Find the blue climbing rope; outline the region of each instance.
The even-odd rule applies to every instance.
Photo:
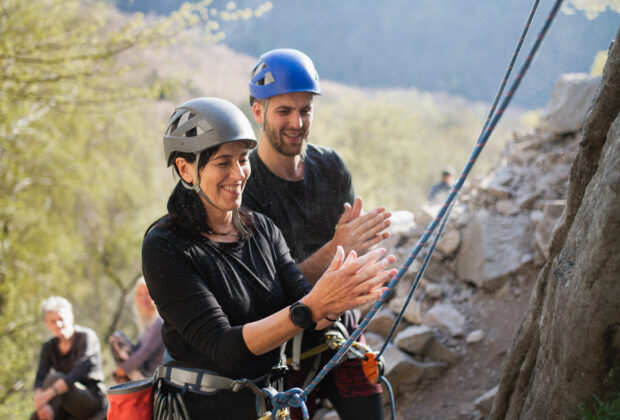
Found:
[[[393,290],[420,252],[427,244],[429,238],[441,222],[444,227],[455,199],[462,188],[467,177],[476,161],[513,97],[558,12],[563,0],[556,0],[519,72],[497,111],[495,109],[501,95],[497,96],[468,161],[459,178],[453,187],[434,220],[429,225],[394,278],[389,283],[385,291],[373,306],[356,329],[304,390],[293,388],[284,392],[276,393],[267,389],[263,390],[274,406],[279,408],[285,406],[301,408],[304,419],[309,419],[308,411],[305,402],[309,394],[346,353],[354,342],[358,339],[376,313],[387,300]],[[506,75],[509,75],[530,23],[533,16],[532,11]],[[432,244],[425,260],[427,264],[434,248]],[[506,76],[502,82],[499,92],[503,92],[508,76]],[[440,231],[435,237],[434,242],[439,241]],[[539,1],[535,0],[533,11],[535,11]],[[385,379],[381,375],[380,379],[385,383]],[[416,291],[412,288],[411,295]]]
[[[407,307],[411,300],[428,265],[438,242],[443,232],[448,219],[458,195],[458,190],[446,213],[442,219],[440,227],[431,244],[427,253],[411,287],[406,300],[401,311],[395,321],[377,357],[382,355],[386,349],[403,317]],[[479,140],[484,133],[489,123],[494,116],[496,107],[500,100],[515,63],[532,22],[539,4],[540,0],[535,0],[531,9],[517,45],[503,78],[490,110],[480,134]]]

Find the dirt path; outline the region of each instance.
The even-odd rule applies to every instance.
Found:
[[[517,332],[527,307],[534,280],[530,279],[528,283],[522,287],[508,286],[493,295],[476,290],[470,297],[455,305],[462,313],[467,314],[467,323],[470,330],[481,329],[486,332],[486,337],[481,343],[465,344],[464,340],[460,340],[461,359],[435,381],[412,393],[399,396],[396,403],[398,419],[407,420],[433,419],[442,420],[466,420],[483,418],[474,406],[474,401],[486,392],[498,384],[501,373],[501,366],[505,356]]]

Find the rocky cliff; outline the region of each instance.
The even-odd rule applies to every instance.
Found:
[[[500,379],[501,365],[525,314],[536,276],[549,257],[549,244],[554,227],[565,207],[570,171],[579,149],[580,131],[600,79],[584,75],[564,75],[558,82],[538,128],[532,132],[515,134],[494,170],[486,176],[466,183],[433,258],[386,354],[386,375],[397,393],[398,418],[479,419],[488,414]],[[415,212],[395,212],[388,247],[403,262],[441,205],[431,202]],[[416,262],[398,285],[390,300],[368,325],[366,337],[374,349],[380,348],[406,298],[417,270]]]

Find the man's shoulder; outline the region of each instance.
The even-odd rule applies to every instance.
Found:
[[[333,148],[309,143],[307,146],[306,155],[306,162],[309,164],[319,166],[337,167],[346,169],[344,162],[340,155]]]
[[[96,333],[93,329],[80,325],[74,325],[75,333],[78,337],[83,337],[89,339],[94,339],[98,341],[98,337]]]
[[[330,147],[318,145],[311,143],[307,143],[306,155],[309,156],[324,159],[341,159],[336,150]]]

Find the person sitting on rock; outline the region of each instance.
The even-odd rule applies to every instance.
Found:
[[[137,344],[132,344],[131,340],[121,331],[115,331],[109,339],[111,351],[117,366],[112,375],[117,382],[123,382],[140,379],[152,376],[155,370],[162,362],[164,347],[161,335],[161,329],[163,322],[157,311],[155,304],[149,294],[145,281],[142,276],[137,282],[134,291],[134,313],[139,332],[139,338]]]
[[[31,415],[31,420],[49,420],[69,418],[80,419],[89,418],[107,407],[100,345],[96,333],[91,329],[74,324],[74,316],[71,304],[64,297],[52,296],[42,302],[42,313],[46,328],[55,336],[43,344],[35,381],[34,405],[36,411]]]

